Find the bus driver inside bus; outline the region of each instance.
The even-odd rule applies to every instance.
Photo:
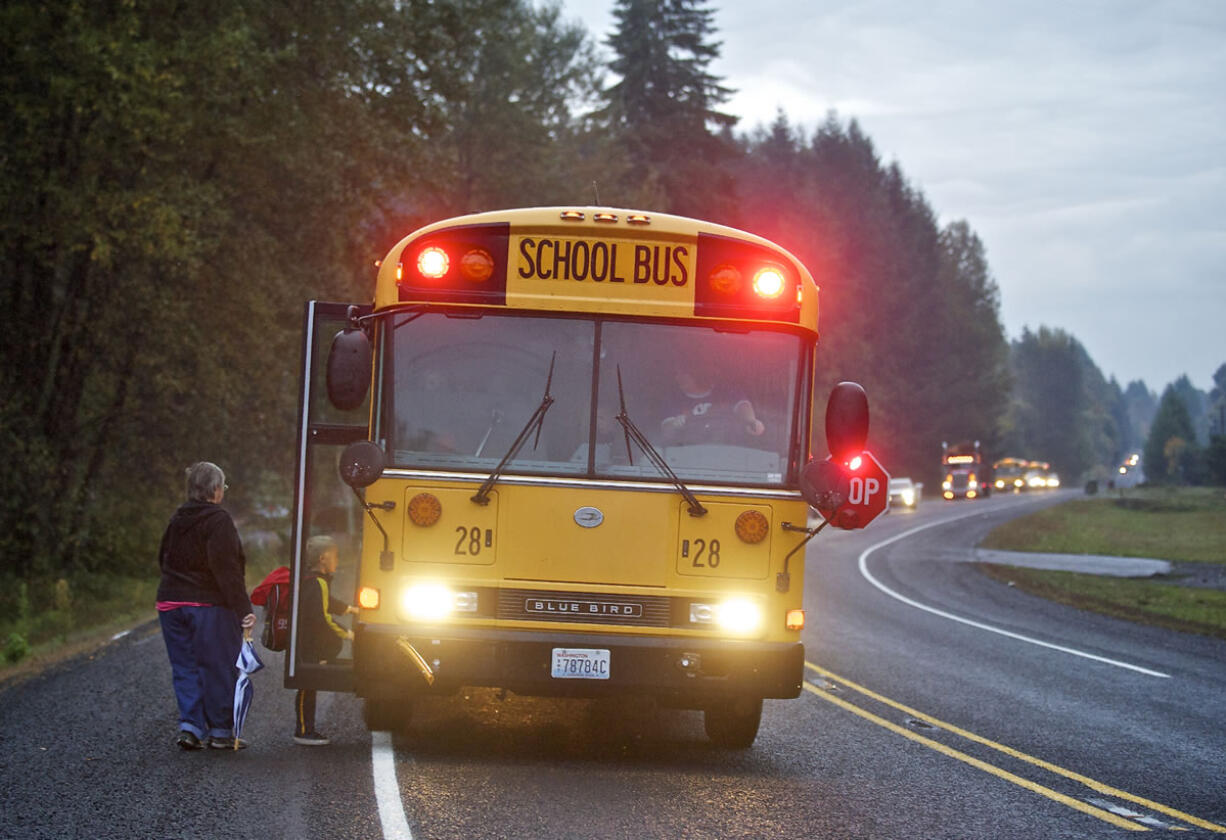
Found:
[[[662,438],[667,444],[698,443],[730,443],[745,436],[760,437],[765,432],[765,425],[756,416],[752,402],[745,396],[731,389],[724,383],[718,381],[709,367],[695,364],[680,368],[674,376],[680,393],[671,404],[675,408],[661,423]]]

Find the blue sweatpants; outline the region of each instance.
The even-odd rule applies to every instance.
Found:
[[[185,606],[158,613],[172,671],[173,684],[180,715],[180,729],[188,731],[200,738],[208,736],[231,737],[233,730],[233,704],[237,674],[236,661],[241,644],[241,625],[235,613],[228,608],[215,606],[197,607]]]

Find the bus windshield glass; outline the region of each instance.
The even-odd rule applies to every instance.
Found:
[[[512,447],[548,393],[552,399],[538,430],[532,429],[505,473],[669,481],[625,432],[617,417],[623,410],[682,481],[779,486],[785,481],[794,439],[804,344],[796,335],[767,331],[720,332],[708,326],[500,314],[447,314],[432,312],[390,316],[390,368],[384,371],[383,428],[394,467],[490,473]]]

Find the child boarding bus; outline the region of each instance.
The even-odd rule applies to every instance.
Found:
[[[810,461],[810,427],[818,311],[817,286],[803,265],[781,248],[753,234],[681,217],[601,208],[532,208],[483,213],[440,221],[405,236],[379,265],[373,304],[306,304],[299,447],[293,518],[293,582],[300,579],[305,541],[318,533],[334,537],[341,546],[341,565],[331,589],[359,606],[354,639],[334,662],[302,662],[293,632],[286,658],[286,687],[357,692],[372,730],[407,726],[414,697],[485,685],[534,696],[649,695],[665,706],[703,710],[706,732],[720,746],[748,747],[756,736],[764,698],[797,698],[803,673],[804,552],[810,503],[832,517],[846,497],[847,475],[837,464]],[[841,459],[863,449],[869,417],[864,391],[843,382],[833,392],[826,416],[828,443]]]

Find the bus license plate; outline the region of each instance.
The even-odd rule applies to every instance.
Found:
[[[555,648],[552,652],[552,677],[560,679],[610,679],[610,651],[605,649],[575,649]]]

